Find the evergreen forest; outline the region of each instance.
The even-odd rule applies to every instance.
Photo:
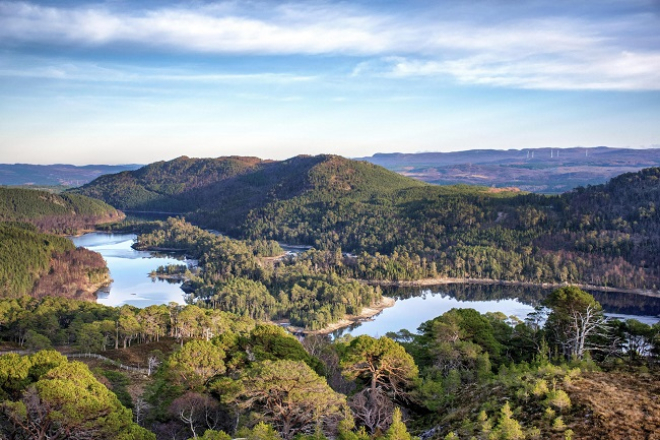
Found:
[[[660,284],[660,167],[622,175],[607,183],[549,196],[483,187],[427,185],[364,162],[323,155],[271,161],[242,157],[207,159],[180,158],[100,178],[80,188],[60,194],[23,189],[0,188],[0,439],[249,440],[382,440],[655,439],[660,431],[660,324],[606,317],[601,304],[583,287],[612,288],[626,295],[657,295]],[[418,326],[373,336],[331,336],[328,331],[369,309],[386,308],[390,286],[417,288],[429,282],[501,282],[501,298],[528,285],[550,284],[551,294],[531,294],[537,307],[526,319],[457,307]],[[196,260],[196,265],[160,266],[147,276],[182,279],[187,303],[109,307],[96,302],[96,291],[110,279],[102,256],[74,245],[67,236],[94,228],[137,233],[134,249],[178,253]],[[127,219],[118,208],[131,214],[160,214],[167,220]],[[292,254],[284,244],[308,245]]]
[[[140,309],[131,306],[113,307],[65,298],[21,298],[0,300],[0,339],[20,349],[0,355],[0,433],[11,439],[53,438],[200,439],[412,439],[414,434],[433,439],[522,439],[653,438],[660,421],[657,374],[660,357],[660,325],[606,319],[597,301],[587,293],[571,286],[554,291],[528,320],[519,321],[500,314],[481,314],[471,309],[455,309],[422,324],[415,333],[404,330],[378,338],[364,336],[335,339],[312,335],[300,341],[278,326],[223,311],[189,305],[155,305]]]
[[[57,194],[45,191],[21,188],[0,186],[0,222],[25,222],[33,224],[41,231],[62,235],[76,235],[80,230],[93,229],[97,223],[115,222],[124,218],[124,214],[100,200],[75,194],[63,193]]]
[[[333,156],[301,156],[284,161],[261,161],[251,158],[188,159],[184,157],[168,162],[159,162],[134,171],[104,176],[76,190],[80,194],[97,197],[126,211],[179,214],[199,226],[218,230],[232,237],[253,240],[275,240],[291,244],[311,245],[316,249],[363,255],[363,278],[380,278],[390,280],[413,280],[430,277],[502,280],[535,283],[564,283],[632,289],[655,290],[660,284],[660,251],[659,214],[656,208],[660,202],[660,168],[651,168],[617,177],[606,184],[580,188],[558,196],[548,196],[464,185],[434,186],[401,176],[374,165]]]

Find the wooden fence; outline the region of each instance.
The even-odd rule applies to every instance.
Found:
[[[63,354],[67,359],[86,358],[93,358],[107,362],[108,362],[121,369],[125,370],[144,374],[148,375],[149,373],[148,368],[143,368],[132,366],[125,365],[117,361],[98,354],[90,353],[73,353],[71,354]],[[0,355],[9,354],[28,355],[33,354],[33,351],[27,350],[7,350],[3,351],[0,351]]]

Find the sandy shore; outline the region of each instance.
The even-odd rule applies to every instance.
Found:
[[[660,298],[660,291],[641,289],[630,289],[584,284],[558,283],[538,283],[487,279],[459,278],[440,277],[436,278],[427,278],[418,280],[406,281],[366,280],[358,280],[371,285],[401,287],[417,287],[434,286],[452,284],[475,284],[490,285],[494,284],[520,286],[551,288],[559,288],[569,286],[574,286],[582,289],[606,292],[628,293],[633,294],[651,297]]]
[[[369,307],[364,307],[359,315],[347,315],[341,320],[331,324],[322,329],[313,331],[297,327],[289,327],[290,330],[295,333],[302,333],[306,335],[323,334],[328,334],[336,330],[347,327],[358,322],[365,321],[375,316],[385,309],[395,305],[395,299],[390,297],[383,296],[380,302]]]

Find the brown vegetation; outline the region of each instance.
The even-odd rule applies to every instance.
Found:
[[[146,367],[150,356],[154,352],[159,352],[168,357],[175,349],[181,346],[174,338],[168,337],[162,337],[160,341],[141,344],[136,344],[123,349],[113,349],[102,352],[104,356],[119,362],[125,365]]]
[[[96,300],[96,293],[100,287],[110,282],[106,265],[101,255],[83,248],[77,249],[60,253],[54,253],[48,273],[40,277],[36,282],[30,295],[39,298],[55,295],[75,299]]]
[[[584,374],[565,387],[573,403],[582,409],[581,417],[575,416],[574,421],[570,426],[575,433],[576,439],[645,440],[660,440],[660,377],[656,374],[634,374],[615,372],[606,373],[600,372],[584,373]]]
[[[125,218],[125,214],[119,211],[109,212],[104,215],[51,215],[29,220],[32,223],[41,231],[57,234],[68,235],[73,234],[75,235],[94,230],[95,226],[101,224],[119,222]]]

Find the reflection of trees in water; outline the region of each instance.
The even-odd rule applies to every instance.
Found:
[[[180,284],[183,282],[179,279],[165,278],[160,280],[163,281],[164,281],[169,284]]]
[[[160,220],[165,221],[168,217],[172,217],[174,215],[170,214],[152,213],[143,212],[141,213],[128,213],[126,216],[125,221],[141,222],[150,221]]]
[[[149,251],[153,258],[162,258],[175,260],[180,261],[184,261],[188,260],[186,257],[185,251]]]
[[[660,315],[660,298],[649,297],[641,295],[623,293],[607,292],[601,292],[589,291],[594,297],[603,307],[605,312],[610,313],[614,313],[634,315],[642,315],[653,316]]]
[[[445,295],[460,301],[471,302],[487,301],[507,299],[518,299],[521,303],[532,306],[540,305],[543,299],[555,289],[536,286],[462,284],[450,284],[436,287],[388,287],[383,289],[383,293],[399,300],[435,294]],[[589,291],[602,306],[607,313],[653,316],[660,315],[660,298],[656,298],[627,293],[593,291]]]
[[[539,305],[545,296],[551,292],[551,290],[538,287],[507,285],[454,284],[432,287],[390,287],[382,289],[385,295],[392,296],[398,300],[402,300],[417,297],[423,297],[428,295],[439,294],[451,297],[459,301],[472,302],[489,301],[507,299],[517,299],[522,303],[533,306]]]

